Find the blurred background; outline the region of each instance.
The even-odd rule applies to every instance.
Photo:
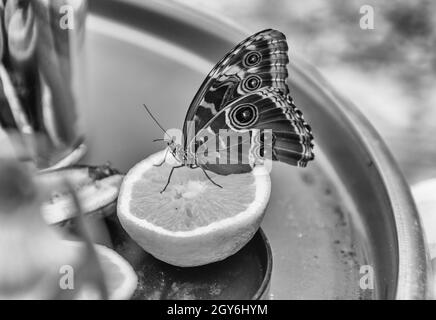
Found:
[[[220,16],[227,23],[231,23],[245,30],[250,34],[265,28],[275,28],[285,33],[289,41],[291,65],[293,55],[297,55],[316,66],[338,91],[357,105],[384,138],[398,162],[410,185],[436,176],[436,0],[395,0],[391,1],[373,0],[308,0],[300,1],[278,0],[274,1],[256,0],[172,0],[214,16]],[[374,14],[373,29],[362,29],[360,22],[367,11],[361,6],[370,6]]]

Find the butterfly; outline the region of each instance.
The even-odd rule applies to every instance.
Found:
[[[311,128],[304,119],[302,113],[295,105],[289,93],[287,82],[288,73],[287,66],[289,62],[287,41],[285,35],[277,30],[267,29],[254,34],[240,43],[217,63],[207,76],[194,98],[187,112],[183,129],[183,142],[167,141],[168,145],[167,152],[171,153],[181,165],[172,167],[167,183],[161,192],[165,191],[169,183],[174,169],[185,166],[192,168],[201,168],[209,180],[219,187],[208,175],[207,170],[222,175],[248,172],[263,159],[267,157],[265,149],[269,150],[268,157],[291,165],[303,167],[314,158],[313,147],[313,136]],[[151,117],[157,122],[145,105],[144,105]],[[206,157],[199,157],[206,153]]]

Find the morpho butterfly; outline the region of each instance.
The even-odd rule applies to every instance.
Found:
[[[310,126],[306,123],[301,112],[295,105],[290,95],[287,80],[288,48],[285,36],[279,31],[268,29],[256,33],[240,43],[221,60],[216,65],[207,76],[193,100],[186,115],[183,131],[183,141],[176,143],[173,138],[168,144],[168,150],[181,165],[172,168],[167,184],[161,192],[165,191],[169,183],[174,169],[183,166],[194,168],[200,167],[211,182],[218,186],[209,176],[206,170],[222,175],[249,172],[258,162],[257,160],[267,158],[302,167],[306,166],[307,162],[314,159],[313,148],[313,137]],[[145,105],[144,106],[151,116],[155,120]]]

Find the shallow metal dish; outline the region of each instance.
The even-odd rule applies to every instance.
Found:
[[[272,174],[272,196],[262,227],[270,241],[274,257],[270,298],[355,299],[377,298],[382,299],[421,299],[428,296],[429,268],[421,225],[407,185],[384,144],[369,123],[350,103],[339,96],[311,66],[294,57],[291,51],[290,80],[291,93],[313,128],[316,142],[316,161],[304,170],[280,164],[275,165]],[[228,50],[247,36],[222,22],[168,3],[133,0],[91,0],[88,24],[89,74],[90,106],[84,111],[87,142],[90,150],[84,161],[88,163],[99,163],[110,160],[114,166],[125,171],[138,161],[164,147],[151,143],[152,139],[163,135],[142,110],[141,105],[146,103],[166,128],[180,128],[190,101],[209,70]],[[374,289],[359,286],[361,267],[367,265],[374,269]]]
[[[132,265],[138,276],[138,285],[132,299],[139,300],[161,299],[180,300],[224,300],[229,299],[236,300],[261,299],[268,298],[273,261],[270,245],[263,231],[259,230],[248,244],[238,252],[225,260],[203,266],[186,268],[173,266],[159,260],[144,251],[139,245],[135,243],[123,229],[116,216],[109,216],[105,220],[115,250],[125,258]]]

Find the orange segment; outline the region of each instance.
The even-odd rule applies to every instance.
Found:
[[[238,251],[249,241],[260,226],[270,194],[270,179],[267,170],[262,167],[256,167],[251,173],[222,176],[207,172],[212,180],[224,188],[219,188],[208,179],[200,168],[194,169],[184,167],[175,169],[169,185],[165,192],[160,193],[167,181],[172,166],[167,164],[157,167],[153,165],[162,162],[165,152],[161,151],[140,162],[131,169],[123,181],[118,199],[118,216],[122,225],[132,238],[147,251],[163,261],[180,266],[192,266],[205,264],[224,259]]]

